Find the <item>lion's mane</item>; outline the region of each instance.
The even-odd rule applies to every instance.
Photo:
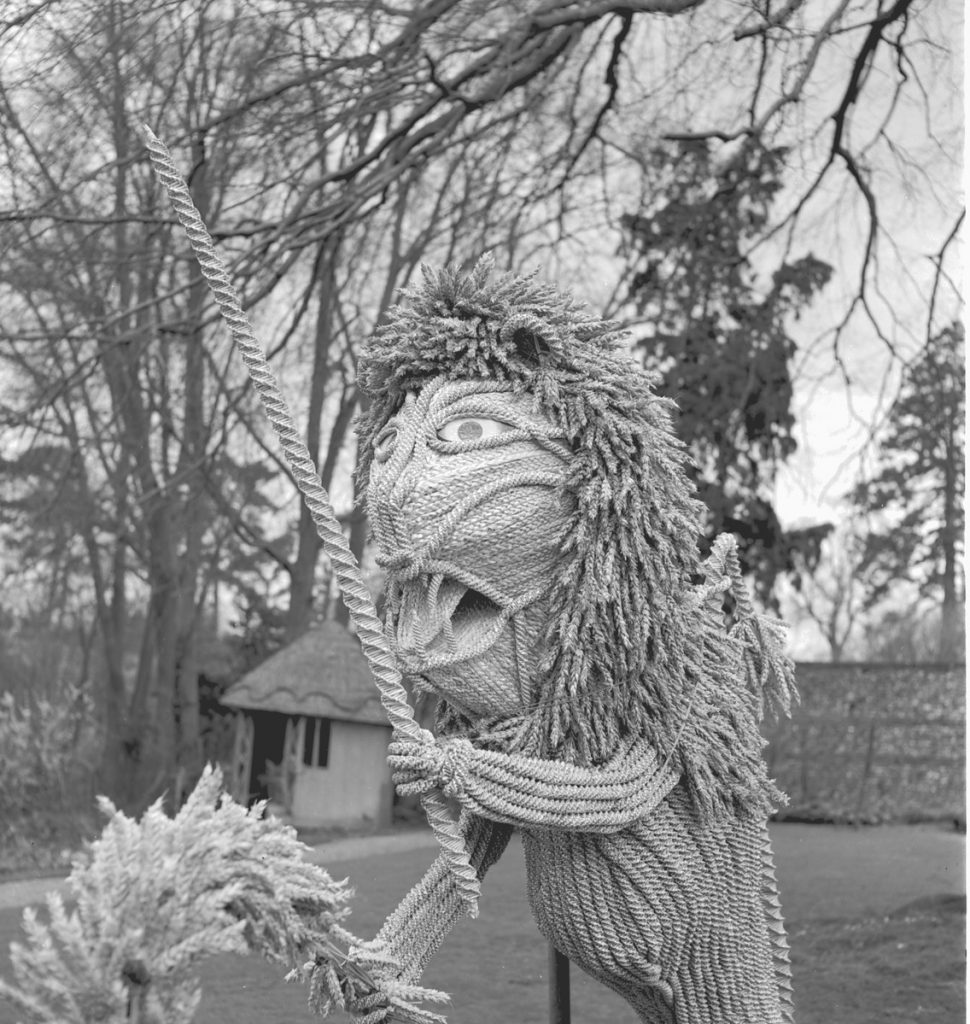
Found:
[[[742,644],[728,636],[718,602],[697,598],[705,574],[700,552],[702,512],[686,473],[687,452],[672,430],[671,402],[654,393],[656,378],[618,351],[618,326],[589,316],[574,300],[533,276],[496,275],[487,256],[470,271],[425,269],[421,285],[406,292],[361,353],[357,378],[369,402],[358,423],[362,443],[357,493],[365,493],[375,437],[410,392],[432,379],[494,379],[533,396],[537,407],[562,428],[573,450],[564,483],[571,516],[561,539],[562,561],[551,597],[553,611],[545,631],[537,725],[543,754],[591,766],[607,761],[625,735],[641,735],[677,767],[699,813],[762,812],[778,795],[765,776],[758,725],[761,699],[746,683]]]

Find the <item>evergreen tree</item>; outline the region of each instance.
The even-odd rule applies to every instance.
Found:
[[[790,362],[796,347],[786,327],[830,279],[831,266],[809,254],[777,268],[768,283],[759,280],[749,254],[753,244],[768,224],[772,203],[780,188],[786,151],[751,145],[726,167],[718,170],[712,157],[713,145],[706,141],[688,141],[662,147],[654,153],[654,166],[660,169],[655,193],[659,200],[625,221],[631,248],[631,294],[647,327],[639,342],[646,364],[662,372],[662,391],[676,401],[679,411],[678,432],[691,450],[698,493],[710,510],[709,536],[728,530],[739,538],[744,572],[752,574],[761,598],[768,602],[776,575],[792,568],[791,551],[824,536],[785,535],[772,504],[771,490],[777,468],[795,449]]]
[[[854,489],[852,500],[873,519],[867,545],[865,567],[869,606],[882,601],[900,580],[916,584],[920,596],[932,600],[941,610],[938,655],[943,662],[961,659],[960,627],[965,594],[962,561],[963,557],[965,465],[965,377],[964,327],[955,321],[930,339],[917,360],[909,367],[877,444],[877,470]]]

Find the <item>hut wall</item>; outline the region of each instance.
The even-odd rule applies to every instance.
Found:
[[[348,824],[368,819],[376,824],[386,824],[390,816],[391,796],[390,775],[386,757],[391,731],[389,727],[334,720],[331,725],[328,765],[324,768],[301,765],[294,784],[292,813],[295,823],[308,825],[327,824]]]

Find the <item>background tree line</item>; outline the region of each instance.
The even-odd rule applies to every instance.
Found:
[[[828,646],[839,657],[848,599],[832,591],[845,562],[856,622],[877,623],[883,607],[913,619],[912,606],[942,609],[936,656],[957,656],[962,586],[962,300],[952,276],[963,216],[958,197],[956,2],[641,0],[513,3],[448,0],[399,7],[366,0],[324,2],[33,0],[7,6],[0,28],[0,537],[3,578],[0,687],[21,701],[7,719],[39,707],[67,708],[102,789],[127,806],[145,803],[181,774],[192,779],[215,748],[206,707],[232,675],[325,614],[339,614],[317,539],[148,163],[136,130],[145,121],[172,147],[244,297],[364,564],[367,526],[352,505],[356,350],[422,262],[468,262],[487,249],[513,270],[536,267],[631,327],[631,352],[664,374],[711,518],[708,531],[734,530],[762,602],[799,601],[804,615],[836,623]],[[827,522],[782,524],[775,507],[776,474],[797,449],[794,392],[810,374],[839,378],[848,393],[883,386],[887,397],[873,426],[876,457],[851,497],[867,527],[851,535]]]

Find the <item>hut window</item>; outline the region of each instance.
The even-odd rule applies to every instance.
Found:
[[[303,763],[309,767],[327,767],[329,758],[329,752],[331,728],[331,720],[326,718],[307,718],[303,754]]]

